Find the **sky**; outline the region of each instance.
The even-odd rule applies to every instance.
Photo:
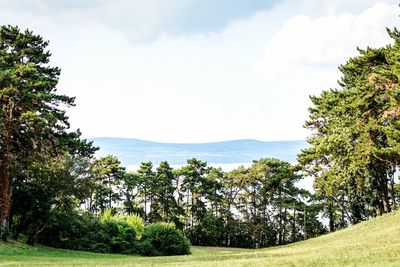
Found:
[[[340,77],[338,66],[345,63],[349,57],[358,55],[357,48],[379,47],[392,43],[385,30],[400,24],[398,1],[345,0],[164,0],[0,0],[0,25],[9,24],[32,30],[50,41],[51,64],[62,69],[58,89],[59,93],[76,96],[76,106],[68,109],[72,129],[80,128],[84,137],[128,137],[163,142],[204,142],[239,139],[278,140],[303,140],[311,133],[302,127],[308,116],[309,95],[318,95],[321,91],[338,87],[337,82]]]

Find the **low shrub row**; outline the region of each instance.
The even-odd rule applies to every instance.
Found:
[[[94,216],[90,214],[55,214],[45,229],[40,235],[38,241],[42,244],[54,247],[75,250],[79,250],[106,253],[137,254],[151,256],[161,256],[190,254],[190,244],[187,238],[171,223],[155,223],[144,227],[141,220],[134,216],[126,216],[116,215],[112,216],[110,212],[106,211],[100,218]]]

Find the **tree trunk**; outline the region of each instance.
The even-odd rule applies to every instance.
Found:
[[[296,240],[296,226],[295,228],[296,224],[296,209],[294,209],[293,216],[292,231],[292,242],[295,242]]]
[[[282,242],[285,243],[286,243],[285,237],[286,237],[287,230],[286,228],[286,224],[287,220],[286,222],[287,214],[287,209],[285,206],[283,214],[283,222],[282,227],[283,225],[282,236]]]
[[[187,190],[186,203],[186,218],[187,216],[186,222],[186,226],[185,224],[186,229],[187,229],[191,228],[189,226],[190,221],[189,210],[189,202],[190,194],[189,190]]]
[[[111,178],[109,175],[108,179],[109,195],[109,207],[111,210],[112,206],[112,191],[111,182]]]
[[[179,181],[179,176],[177,176],[176,179],[176,187],[175,189],[177,193],[177,204],[179,207],[180,203],[180,196]]]
[[[279,205],[279,237],[278,241],[279,245],[281,245],[283,240],[282,237],[282,232],[283,234],[282,227],[283,229],[282,224],[283,226],[282,217],[282,207],[281,200],[282,202],[281,197],[281,192],[280,189],[278,193]]]
[[[92,205],[93,199],[93,190],[89,190],[91,191],[89,199],[89,211],[92,212],[92,207],[93,203]]]
[[[279,230],[278,234],[279,232],[278,244],[281,245],[283,240],[282,235],[283,231],[282,227],[283,229],[282,216],[282,208],[280,205],[279,210]]]
[[[192,192],[191,203],[191,226],[193,229],[194,221],[194,212],[193,214],[194,210],[194,196]]]
[[[6,170],[4,165],[0,165],[0,236],[2,240],[6,241],[8,236],[9,229],[8,227],[9,225],[8,220],[10,205],[10,181],[9,179],[7,170]]]
[[[40,225],[31,224],[29,227],[28,232],[29,232],[27,242],[28,245],[32,245],[33,246],[37,241],[39,234],[45,229],[45,225],[41,227],[40,226]]]
[[[8,113],[6,125],[6,131],[4,141],[0,146],[4,152],[2,157],[0,160],[0,238],[5,241],[7,240],[9,231],[8,225],[9,227],[8,219],[10,207],[10,200],[11,186],[9,174],[7,169],[9,162],[9,150],[11,143],[12,137],[14,104],[10,99],[7,108]]]
[[[388,186],[386,173],[385,173],[379,177],[380,191],[380,195],[381,201],[383,205],[383,211],[384,213],[388,213],[391,212],[391,209],[389,201],[388,192]]]
[[[396,207],[396,194],[394,186],[395,184],[394,178],[394,174],[396,170],[394,166],[390,172],[390,177],[391,189],[391,193],[393,208],[394,210]]]
[[[147,189],[145,186],[144,191],[144,219],[146,225],[147,223]]]
[[[304,234],[304,240],[308,239],[307,238],[307,217],[306,204],[304,204],[304,228],[303,226]]]
[[[148,218],[150,223],[153,222],[151,215],[152,213],[152,208],[153,198],[153,194],[150,190],[149,205],[149,218]]]
[[[333,209],[333,204],[331,203],[330,202],[328,208],[329,224],[329,228],[330,232],[334,232],[335,230],[334,214]]]

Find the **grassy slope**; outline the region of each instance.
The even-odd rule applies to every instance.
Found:
[[[146,266],[150,265],[189,266],[223,266],[227,267],[238,266],[400,266],[400,212],[396,212],[328,235],[285,246],[256,250],[224,248],[198,247],[192,247],[193,254],[189,256],[159,257],[147,257],[101,254],[89,253],[55,249],[41,246],[32,247],[16,242],[0,243],[0,266],[115,266]]]

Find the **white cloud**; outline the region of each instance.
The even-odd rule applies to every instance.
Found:
[[[308,99],[308,95],[318,94],[322,91],[337,86],[337,81],[340,77],[340,73],[337,68],[340,64],[344,64],[350,56],[354,56],[358,54],[356,47],[364,48],[368,46],[375,47],[384,46],[391,41],[385,30],[386,25],[392,27],[397,24],[397,6],[381,3],[373,6],[358,14],[342,13],[324,16],[314,17],[300,14],[287,21],[279,32],[273,35],[267,44],[262,59],[255,63],[255,68],[265,80],[266,84],[265,97],[273,98],[282,105],[272,107],[283,117],[284,124],[276,123],[278,133],[288,129],[290,134],[296,135],[301,133],[300,127],[307,116],[307,107],[311,104]]]

